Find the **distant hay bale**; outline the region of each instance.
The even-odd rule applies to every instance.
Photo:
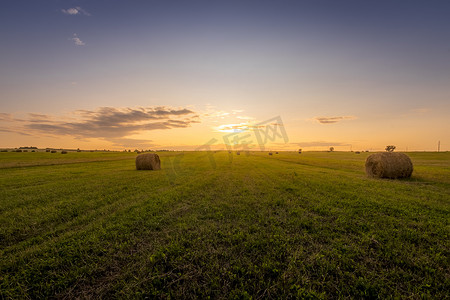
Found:
[[[269,152],[268,155],[273,155],[272,152]]]
[[[366,174],[372,177],[385,178],[389,178],[393,179],[398,178],[406,178],[410,177],[413,171],[413,165],[410,159],[406,154],[403,153],[385,152],[373,154],[367,157],[365,165]]]
[[[49,151],[52,153],[58,153],[56,152],[58,151],[54,150]]]
[[[136,169],[139,170],[160,170],[161,168],[160,159],[158,155],[154,153],[144,153],[146,154],[141,154],[136,157]]]
[[[360,151],[356,151],[355,154],[360,154]]]
[[[28,152],[28,150],[23,150],[23,152]]]
[[[46,149],[45,152],[50,152],[50,150],[48,149]]]
[[[61,151],[61,154],[67,154],[67,151]]]
[[[275,152],[275,154],[280,154],[277,152]]]
[[[240,152],[239,151],[235,154],[240,155]]]

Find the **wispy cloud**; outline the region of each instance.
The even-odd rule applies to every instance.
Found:
[[[77,138],[98,138],[107,140],[116,143],[123,142],[125,137],[151,130],[181,128],[191,127],[191,124],[200,122],[198,116],[194,111],[184,108],[173,108],[160,106],[162,107],[115,108],[111,107],[104,107],[94,110],[78,110],[65,117],[40,114],[29,114],[27,119],[17,119],[8,114],[3,114],[0,116],[10,124],[5,130],[12,132],[34,133],[38,135],[65,136],[71,136]],[[143,141],[138,141],[138,144],[143,144]],[[127,139],[128,143],[132,139]],[[11,125],[15,125],[13,129]]]
[[[218,132],[242,132],[246,131],[250,129],[250,124],[246,123],[241,123],[237,124],[226,124],[215,127],[213,129]]]
[[[79,15],[81,14],[87,16],[91,16],[91,14],[85,10],[80,7],[75,7],[71,8],[65,9],[60,10],[65,14],[70,15]]]
[[[0,132],[11,133],[19,134],[22,135],[27,136],[31,136],[33,135],[20,131],[15,131],[14,129],[10,128],[0,128]]]
[[[35,122],[43,121],[47,121],[52,118],[49,115],[33,113],[29,113],[28,116],[31,118],[28,120]]]
[[[13,118],[12,114],[6,113],[0,113],[0,121],[9,121],[13,119]]]
[[[268,126],[283,126],[283,124],[277,123],[272,123],[261,125],[257,125],[250,123],[240,123],[238,124],[226,124],[215,127],[213,129],[218,132],[222,132],[235,133],[248,131],[257,130],[262,128],[266,128]]]
[[[322,124],[331,124],[339,122],[345,120],[353,120],[357,118],[354,116],[337,116],[335,117],[316,117],[313,119]]]
[[[78,36],[75,32],[73,36],[71,39],[75,44],[75,45],[79,46],[83,46],[86,45]]]
[[[236,119],[243,120],[254,120],[255,118],[249,116],[243,115],[241,114],[245,111],[243,110],[233,110],[229,111],[217,110],[214,106],[208,105],[207,108],[206,112],[203,112],[202,116],[208,119],[212,119],[215,122],[226,119],[232,122],[234,120],[235,122],[239,120]]]

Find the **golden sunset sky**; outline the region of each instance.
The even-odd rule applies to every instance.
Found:
[[[268,150],[325,150],[332,146],[337,150],[380,150],[392,143],[401,151],[434,151],[441,141],[441,151],[450,150],[450,2],[446,1],[182,1],[30,1],[3,1],[0,13],[0,148],[26,146],[92,149],[162,149],[187,150],[204,149],[209,142],[211,149],[240,148],[243,144],[252,149],[261,149],[261,141],[256,137],[267,137],[262,146]]]

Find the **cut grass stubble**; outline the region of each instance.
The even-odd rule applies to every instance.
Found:
[[[448,242],[449,184],[448,180],[449,160],[436,160],[433,154],[416,154],[420,174],[408,180],[383,180],[366,178],[363,167],[365,156],[339,153],[282,153],[274,157],[263,153],[235,156],[230,163],[227,152],[213,154],[217,165],[213,169],[205,153],[184,153],[175,174],[172,169],[173,153],[161,153],[162,171],[134,171],[134,157],[127,154],[105,161],[2,169],[1,178],[1,281],[1,297],[136,297],[149,296],[182,298],[187,297],[242,298],[249,297],[315,297],[324,298],[347,297],[444,297],[449,287]]]

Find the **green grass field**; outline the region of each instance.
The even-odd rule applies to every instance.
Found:
[[[368,179],[364,172],[364,160],[370,154],[312,152],[275,154],[255,153],[229,156],[228,152],[210,153],[215,161],[213,166],[207,153],[160,152],[163,170],[157,171],[136,171],[134,165],[135,154],[129,153],[11,153],[0,153],[0,298],[200,298],[254,299],[263,298],[446,298],[450,289],[450,153],[409,153],[415,168],[412,178],[405,180]]]

